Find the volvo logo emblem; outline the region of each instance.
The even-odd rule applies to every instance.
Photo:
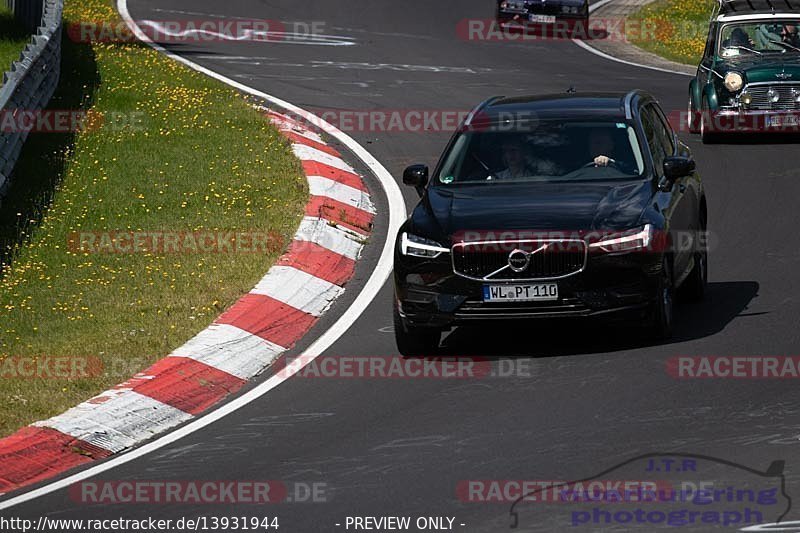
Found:
[[[524,272],[530,266],[531,258],[534,255],[547,249],[551,244],[545,244],[530,253],[520,249],[513,250],[509,255],[508,260],[508,264],[512,271],[516,273]]]
[[[783,80],[791,79],[793,77],[793,73],[780,72],[782,73],[779,73],[775,74],[776,78]]]
[[[529,254],[523,250],[516,249],[509,254],[508,261],[509,266],[515,273],[520,273],[526,270],[530,264],[530,254]]]

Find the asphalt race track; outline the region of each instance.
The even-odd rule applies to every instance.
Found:
[[[800,161],[797,143],[754,141],[707,146],[685,133],[680,136],[692,147],[707,188],[711,242],[709,298],[702,304],[681,304],[673,342],[651,347],[623,328],[603,329],[580,323],[454,331],[445,341],[447,353],[488,356],[497,368],[527,368],[530,375],[478,380],[294,379],[206,429],[101,475],[106,480],[239,480],[268,479],[326,484],[328,502],[283,504],[265,507],[196,505],[85,505],[58,491],[8,510],[15,515],[66,518],[172,518],[202,515],[276,515],[284,532],[345,531],[345,517],[370,515],[453,516],[456,531],[509,531],[509,503],[461,502],[456,490],[462,480],[582,480],[637,455],[662,452],[702,454],[763,470],[774,460],[786,460],[786,493],[800,498],[800,412],[797,383],[791,380],[675,380],[665,371],[667,359],[680,355],[798,355],[800,307],[800,235]],[[637,87],[654,93],[667,111],[684,109],[689,77],[631,67],[599,58],[568,41],[510,42],[470,42],[458,38],[456,28],[461,19],[493,17],[492,0],[352,0],[335,2],[330,0],[134,0],[129,7],[135,20],[211,17],[324,22],[325,32],[356,43],[348,46],[223,42],[167,45],[170,49],[231,78],[310,110],[466,110],[488,96],[590,90],[624,91]],[[350,133],[398,178],[408,163],[434,164],[451,132],[357,131]],[[396,353],[391,327],[391,284],[387,284],[362,317],[327,353],[334,355],[388,355]],[[599,526],[572,527],[565,506],[522,504],[519,527],[524,531],[601,530]],[[374,188],[380,218],[357,277],[364,282],[386,235],[385,200]],[[358,279],[330,314],[342,311],[359,290]],[[669,526],[606,526],[605,531],[647,531]],[[417,202],[416,192],[404,189],[408,210]],[[326,318],[311,334],[323,331],[334,318]],[[797,508],[786,519],[800,517]]]

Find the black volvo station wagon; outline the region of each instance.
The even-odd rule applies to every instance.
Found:
[[[432,175],[424,164],[407,167],[402,180],[420,193],[421,200],[397,234],[394,264],[395,300],[393,306],[398,349],[405,355],[427,355],[438,348],[442,332],[452,327],[494,320],[614,316],[638,322],[656,339],[671,335],[676,289],[697,300],[703,297],[707,281],[707,250],[704,244],[707,221],[706,196],[688,147],[679,141],[655,99],[647,93],[636,91],[625,94],[573,94],[490,99],[476,107],[453,135]]]

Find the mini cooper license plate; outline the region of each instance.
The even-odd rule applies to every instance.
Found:
[[[541,301],[554,301],[558,300],[558,285],[555,283],[540,283],[538,284],[508,285],[484,285],[483,290],[485,302],[506,302],[513,301],[518,302]]]
[[[773,115],[768,117],[768,126],[775,127],[797,127],[800,123],[796,115]]]
[[[541,23],[550,24],[554,24],[556,21],[556,17],[552,15],[529,14],[529,22]]]

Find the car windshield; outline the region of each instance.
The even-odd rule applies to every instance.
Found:
[[[504,131],[502,127],[487,128],[482,131],[465,131],[458,136],[446,157],[437,178],[438,184],[449,186],[464,184],[499,182],[545,182],[596,181],[614,179],[628,179],[641,176],[645,168],[641,150],[633,127],[625,122],[563,121],[540,121],[535,126],[524,130]]]
[[[800,27],[800,20],[775,20],[771,19],[767,22],[751,22],[733,23],[724,25],[720,33],[720,57],[732,57],[763,54],[790,53],[800,53],[800,35],[798,31]]]

